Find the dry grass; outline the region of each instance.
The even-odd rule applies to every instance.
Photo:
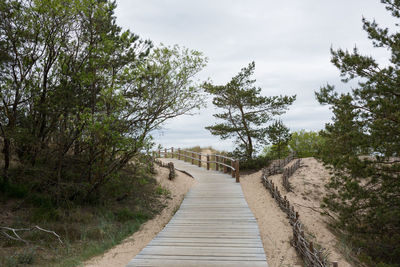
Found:
[[[78,206],[72,202],[70,206],[57,207],[50,203],[44,194],[40,196],[40,192],[31,193],[23,184],[15,185],[6,191],[0,192],[0,226],[6,226],[16,228],[26,228],[36,225],[55,232],[61,236],[63,243],[62,245],[55,236],[41,231],[27,231],[20,234],[21,238],[28,241],[28,245],[20,241],[13,240],[0,233],[0,266],[76,266],[88,258],[101,253],[117,244],[126,237],[139,229],[140,225],[161,211],[164,207],[165,200],[169,197],[168,192],[159,188],[155,180],[149,176],[143,175],[136,177],[131,177],[130,185],[133,189],[130,195],[121,200],[111,199],[95,205]]]

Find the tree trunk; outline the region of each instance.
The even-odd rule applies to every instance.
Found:
[[[249,160],[252,159],[253,150],[253,146],[251,137],[249,135],[248,138],[248,144],[247,157]]]
[[[4,145],[3,149],[4,159],[3,180],[3,184],[8,185],[9,183],[9,178],[8,173],[10,162],[10,139],[6,137],[4,137]]]

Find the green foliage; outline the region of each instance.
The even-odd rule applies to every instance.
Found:
[[[89,257],[102,253],[107,249],[115,245],[139,228],[141,224],[159,212],[165,206],[160,200],[155,180],[148,177],[146,165],[136,165],[130,164],[112,184],[108,184],[101,190],[95,205],[84,205],[80,206],[75,203],[69,203],[58,208],[44,190],[41,194],[37,192],[25,199],[23,208],[14,208],[19,206],[21,202],[8,201],[4,207],[6,213],[1,216],[7,215],[6,221],[8,226],[19,228],[29,227],[36,224],[46,229],[53,230],[60,235],[65,245],[60,245],[55,237],[50,234],[40,231],[27,231],[19,232],[20,236],[32,244],[42,247],[34,256],[34,264],[38,266],[58,266],[57,263],[64,262],[60,266],[76,266]],[[18,266],[18,255],[25,253],[26,246],[24,243],[0,238],[0,265]],[[144,186],[139,186],[141,175],[145,175],[147,182]],[[66,262],[74,262],[73,265],[63,265]],[[19,180],[12,176],[10,177],[15,181]]]
[[[248,170],[253,171],[257,171],[269,165],[271,161],[271,158],[268,156],[260,155],[256,157],[251,158],[253,159],[244,160],[240,161],[240,170],[244,171]]]
[[[277,159],[284,158],[288,156],[290,152],[289,145],[278,147],[275,145],[270,145],[264,147],[262,152],[261,155],[267,158],[272,159]]]
[[[156,192],[158,195],[163,195],[167,196],[171,194],[170,193],[169,190],[166,189],[159,185],[158,187],[157,185]]]
[[[277,156],[279,159],[284,157],[287,152],[288,143],[291,137],[290,130],[285,126],[281,120],[277,120],[267,128],[267,134],[271,143],[272,143],[271,150],[272,154]]]
[[[256,146],[255,142],[266,143],[267,128],[265,126],[274,116],[283,114],[286,110],[295,100],[297,96],[271,96],[273,97],[260,96],[261,88],[254,86],[255,80],[251,79],[255,69],[255,63],[253,62],[244,68],[225,85],[216,86],[209,83],[204,84],[205,91],[214,96],[213,100],[213,104],[217,107],[224,110],[224,112],[215,114],[213,116],[225,122],[206,127],[213,135],[218,135],[222,139],[234,138],[237,145],[236,153],[242,158],[249,159],[253,157],[256,150]]]
[[[128,208],[124,208],[118,211],[117,211],[115,215],[117,219],[119,222],[123,222],[134,219],[135,218],[135,214]]]
[[[312,157],[317,157],[323,148],[324,144],[324,140],[322,136],[317,132],[301,130],[302,131],[293,132],[290,140],[288,144],[291,151],[296,151],[297,157],[301,158]]]
[[[388,65],[381,66],[370,56],[362,56],[356,47],[352,52],[340,50],[332,51],[332,62],[340,70],[343,81],[347,82],[357,78],[358,84],[351,92],[339,94],[332,85],[323,86],[316,95],[319,103],[331,105],[334,116],[332,123],[326,125],[326,130],[320,133],[325,142],[321,157],[323,161],[334,169],[334,176],[328,187],[333,189],[324,201],[327,206],[339,214],[338,226],[349,231],[355,246],[360,247],[365,254],[364,259],[371,259],[370,264],[375,266],[389,264],[397,267],[400,260],[400,252],[398,244],[400,243],[400,169],[400,96],[398,86],[400,79],[399,73],[400,59],[398,48],[399,33],[390,33],[389,29],[381,29],[376,22],[363,19],[363,27],[372,41],[375,47],[382,47],[388,50],[391,54]],[[384,0],[382,2],[396,19],[400,19],[400,1]]]
[[[94,203],[102,190],[113,183],[118,183],[120,173],[130,161],[139,157],[140,152],[152,146],[151,132],[159,127],[167,120],[183,114],[188,114],[204,104],[201,88],[193,78],[205,65],[207,60],[200,52],[176,46],[170,47],[161,45],[154,49],[151,41],[144,41],[129,31],[124,31],[117,25],[114,13],[116,6],[115,1],[79,0],[54,0],[38,1],[0,0],[0,7],[0,123],[0,133],[3,143],[4,165],[1,182],[6,185],[19,182],[9,180],[12,175],[10,168],[11,157],[17,156],[20,163],[26,170],[44,173],[41,178],[33,177],[37,184],[43,186],[57,205],[71,201]]]
[[[27,196],[29,192],[29,191],[26,185],[22,184],[8,184],[0,183],[0,192],[4,193],[6,198],[23,198]]]
[[[16,253],[10,256],[10,257],[6,259],[5,263],[4,263],[6,267],[13,267],[21,265],[22,266],[27,265],[31,265],[35,263],[36,252],[34,248],[28,248],[19,253]]]

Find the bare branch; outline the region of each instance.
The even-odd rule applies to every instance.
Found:
[[[23,239],[19,236],[17,232],[22,231],[32,231],[36,229],[44,232],[52,234],[57,237],[60,243],[63,244],[63,243],[60,236],[55,232],[54,231],[43,229],[37,225],[30,228],[23,228],[17,229],[9,227],[1,226],[0,227],[2,230],[1,232],[7,237],[13,240],[20,241],[24,242],[24,243],[28,244],[29,242]],[[12,232],[14,236],[9,235],[7,232],[7,231]]]

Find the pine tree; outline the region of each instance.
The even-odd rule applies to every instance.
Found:
[[[276,157],[280,159],[281,158],[288,152],[288,145],[289,141],[291,138],[290,129],[285,126],[281,120],[277,120],[267,128],[267,134],[271,143],[272,143],[271,151]]]
[[[224,112],[215,114],[213,116],[225,122],[206,127],[213,135],[218,135],[221,139],[236,138],[237,148],[241,155],[247,159],[252,159],[253,155],[256,150],[256,142],[266,143],[266,139],[267,130],[266,123],[270,122],[274,116],[283,114],[287,109],[295,100],[297,96],[260,96],[261,88],[254,85],[256,80],[251,79],[255,68],[255,63],[253,62],[244,68],[225,85],[216,86],[211,84],[205,84],[205,91],[213,95],[213,104],[219,108],[224,110]]]
[[[325,204],[338,213],[339,217],[338,225],[351,233],[353,240],[357,246],[362,247],[364,252],[368,254],[371,260],[370,264],[375,266],[380,262],[388,263],[397,266],[400,261],[400,251],[398,245],[400,241],[400,100],[400,32],[391,33],[387,28],[380,28],[376,22],[363,19],[363,27],[375,47],[384,48],[392,53],[387,66],[381,66],[370,56],[362,56],[356,47],[352,52],[341,50],[332,51],[332,63],[340,70],[344,83],[357,78],[358,86],[348,93],[337,94],[334,87],[329,85],[322,87],[316,95],[319,103],[331,105],[334,114],[333,123],[328,124],[322,134],[326,142],[325,148],[322,157],[323,161],[334,169],[334,176],[329,186],[332,190],[330,194],[325,200]],[[381,1],[396,19],[400,19],[400,2],[392,0]]]

